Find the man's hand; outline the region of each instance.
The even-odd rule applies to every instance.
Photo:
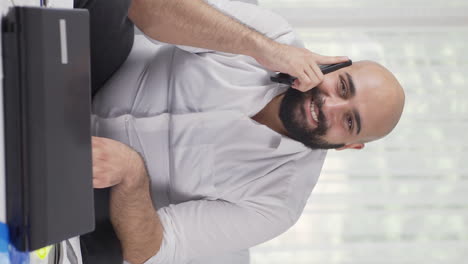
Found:
[[[340,56],[323,56],[312,52],[306,49],[282,44],[272,41],[255,55],[253,56],[261,65],[272,71],[286,73],[297,78],[291,87],[303,92],[310,90],[320,84],[323,80],[324,75],[322,73],[318,65],[341,63],[349,60],[348,57]]]
[[[121,183],[130,183],[136,175],[141,166],[142,162],[141,158],[138,153],[126,145],[120,142],[111,139],[99,137],[92,137],[93,174],[93,184],[94,188],[105,188],[120,184]]]
[[[151,199],[148,175],[142,158],[138,153],[126,145],[120,142],[111,139],[98,137],[92,137],[93,167],[93,184],[95,188],[103,188],[112,187],[110,201],[110,211],[111,221],[121,244],[124,259],[133,264],[138,264],[143,263],[154,255],[159,251],[163,237],[163,229]]]

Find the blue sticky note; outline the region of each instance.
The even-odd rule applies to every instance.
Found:
[[[21,252],[16,250],[14,246],[9,244],[9,232],[7,224],[0,222],[0,264],[29,264],[29,252]]]
[[[8,226],[4,223],[0,222],[0,253],[3,253],[8,252],[9,239],[9,235]]]

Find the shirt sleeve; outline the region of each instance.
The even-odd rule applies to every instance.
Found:
[[[281,43],[296,46],[303,47],[303,43],[300,41],[290,25],[286,20],[277,14],[257,6],[257,5],[237,1],[221,0],[204,0],[209,4],[223,13],[235,19],[250,28],[269,38]],[[175,45],[181,49],[193,53],[213,52],[213,50],[181,45]],[[165,43],[155,40],[146,35],[145,36],[153,43],[160,45],[164,45]]]
[[[283,214],[276,214],[273,209],[260,209],[248,205],[233,203],[221,200],[197,200],[169,206],[159,209],[158,213],[164,229],[163,242],[159,252],[144,264],[182,263],[195,258],[206,256],[223,254],[248,248],[268,240],[284,232],[293,224],[293,220]]]

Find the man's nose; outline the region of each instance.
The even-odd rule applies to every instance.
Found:
[[[348,107],[349,102],[341,98],[337,97],[327,97],[329,98],[325,98],[325,101],[322,107],[322,110],[327,120],[330,124],[332,124],[339,121],[340,117],[341,117]]]

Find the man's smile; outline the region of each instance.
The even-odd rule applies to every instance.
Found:
[[[314,129],[318,127],[319,119],[319,109],[312,99],[313,98],[307,98],[309,99],[305,100],[304,107],[304,112],[309,123],[312,129],[313,128]]]

